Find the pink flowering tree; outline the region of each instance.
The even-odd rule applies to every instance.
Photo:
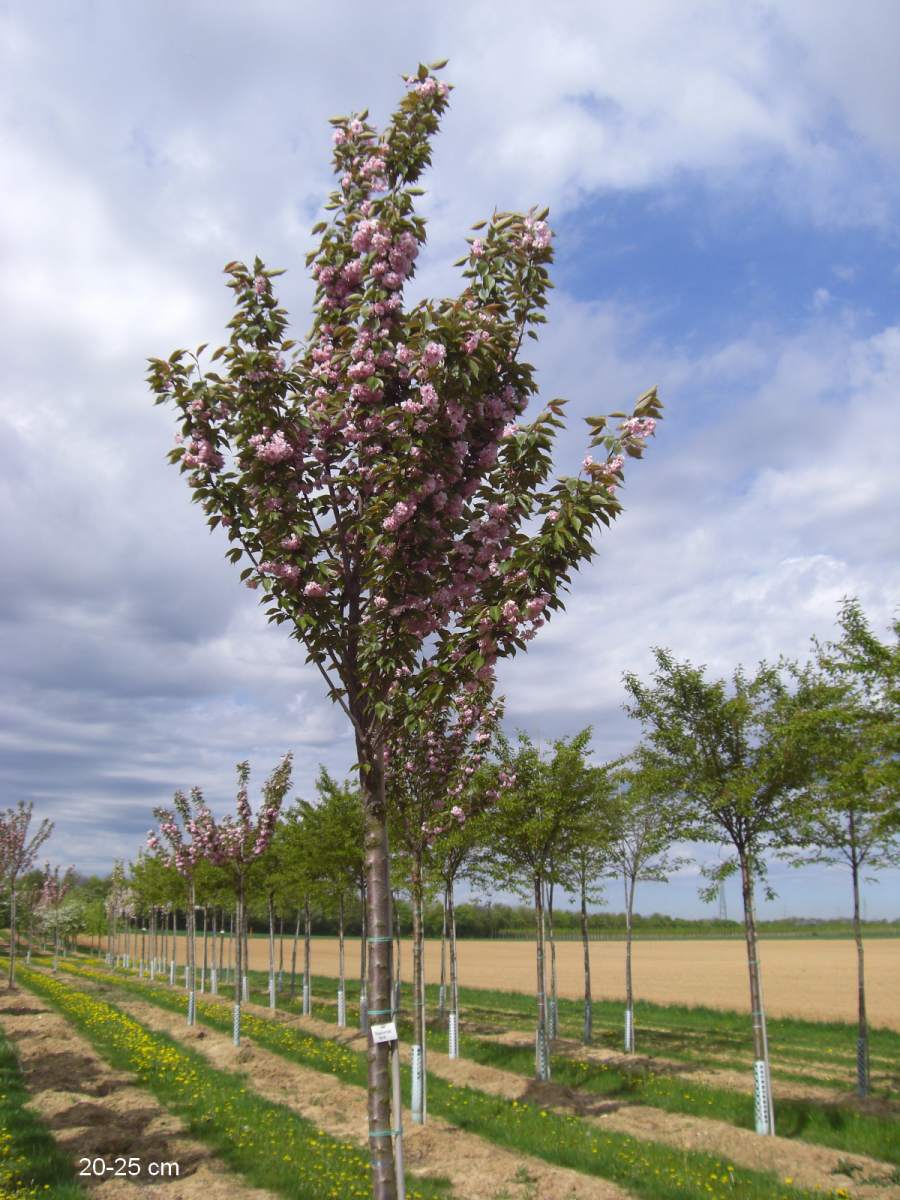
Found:
[[[419,68],[386,128],[377,130],[363,113],[334,119],[334,166],[340,181],[313,233],[321,240],[306,258],[318,287],[311,331],[299,346],[291,338],[272,283],[279,271],[233,262],[225,267],[236,304],[229,342],[205,359],[205,346],[151,361],[149,380],[158,402],[175,403],[181,421],[179,444],[171,453],[212,527],[222,526],[231,544],[228,554],[249,587],[259,590],[270,621],[287,624],[352,724],[365,799],[370,1004],[386,1010],[390,992],[389,896],[384,751],[396,723],[415,728],[429,712],[452,707],[462,691],[493,685],[495,661],[520,651],[561,601],[570,573],[593,555],[595,534],[617,516],[625,455],[640,456],[660,411],[655,392],[646,393],[615,430],[601,417],[589,419],[590,455],[576,477],[552,478],[552,448],[565,402],[553,399],[530,423],[522,417],[535,388],[533,367],[519,357],[524,340],[544,319],[553,246],[545,212],[495,213],[467,244],[459,296],[406,306],[403,295],[425,237],[425,221],[415,210],[418,179],[430,161],[430,141],[447,106],[449,87],[433,75],[443,64]],[[369,1119],[375,1196],[394,1197],[397,1181],[390,1144],[389,1046],[369,1045]],[[404,671],[405,704],[390,703],[390,687]]]
[[[499,793],[493,789],[473,790],[470,783],[487,755],[502,714],[502,703],[492,700],[488,688],[482,687],[474,695],[464,691],[450,708],[440,708],[427,716],[423,728],[394,723],[386,743],[386,793],[398,839],[409,860],[413,935],[413,976],[412,1117],[415,1122],[424,1124],[426,1109],[424,945],[424,914],[425,874],[432,848],[465,823],[479,807],[492,802]]]
[[[263,784],[263,799],[258,814],[254,819],[248,795],[249,762],[238,763],[238,790],[235,814],[217,822],[198,789],[192,789],[192,805],[178,792],[175,798],[176,808],[191,842],[187,843],[174,815],[166,810],[156,810],[155,814],[161,822],[161,833],[169,844],[172,863],[188,882],[190,920],[193,921],[193,871],[202,859],[224,869],[233,884],[236,904],[235,923],[235,979],[233,1037],[235,1045],[240,1045],[241,1004],[244,972],[243,947],[245,916],[245,889],[248,870],[252,862],[265,852],[273,838],[282,804],[291,782],[292,758],[288,753]],[[152,832],[148,839],[149,848],[156,851],[162,850],[162,841]],[[192,947],[188,981],[192,992],[194,960]]]
[[[111,966],[119,953],[119,921],[124,915],[131,894],[122,860],[115,860],[110,880],[110,886],[105,899],[105,906],[107,921],[107,961]]]
[[[43,917],[43,923],[52,927],[54,940],[53,971],[57,971],[60,943],[61,923],[61,911],[63,903],[74,881],[74,866],[69,866],[61,876],[59,865],[51,870],[49,862],[45,864],[39,904]]]
[[[147,847],[161,859],[166,866],[175,869],[185,882],[186,892],[187,989],[188,995],[187,1024],[194,1025],[196,1018],[196,902],[195,869],[209,854],[207,810],[200,789],[195,787],[191,792],[191,802],[180,790],[175,792],[173,799],[174,811],[160,807],[154,809],[154,815],[159,823],[159,830],[148,833]]]
[[[10,989],[14,987],[17,950],[17,885],[19,878],[33,867],[39,850],[49,837],[53,829],[53,823],[45,817],[29,837],[33,808],[32,802],[19,801],[18,805],[0,814],[0,876],[9,890],[10,902],[10,932],[9,959],[7,983]]]

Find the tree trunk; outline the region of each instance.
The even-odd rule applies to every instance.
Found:
[[[849,815],[849,828],[851,844],[851,864],[853,899],[853,925],[857,956],[858,988],[857,1086],[859,1095],[864,1098],[869,1092],[869,1041],[866,1008],[863,942],[860,915],[859,861],[856,844],[855,816],[851,808]]]
[[[223,971],[224,967],[225,939],[225,915],[224,906],[218,910],[219,928],[218,941],[217,986],[220,981],[224,981]],[[214,924],[216,918],[214,913]]]
[[[635,1048],[634,1011],[632,969],[633,917],[633,907],[636,879],[626,874],[624,878],[625,884],[626,914],[626,948],[625,971],[626,997],[625,1026],[625,1053],[633,1053]]]
[[[311,1015],[311,917],[309,896],[306,896],[304,904],[304,970],[303,993],[303,1015]]]
[[[7,986],[12,989],[15,983],[16,948],[16,921],[17,895],[15,882],[13,878],[10,889],[10,925],[9,956]]]
[[[187,979],[188,1005],[187,1022],[189,1026],[196,1023],[196,928],[195,885],[191,876],[188,886],[187,939]]]
[[[244,956],[243,963],[243,992],[245,1000],[249,1000],[249,974],[250,970],[249,959],[249,918],[248,907],[245,902],[243,907],[244,913],[241,928],[241,934],[243,945]]]
[[[459,998],[457,949],[454,892],[453,881],[448,882],[446,891],[447,919],[449,939],[450,1005],[449,1056],[455,1059],[459,1054]]]
[[[365,856],[366,870],[368,958],[367,993],[371,1016],[387,1021],[391,1012],[391,924],[388,838],[387,834],[385,785],[380,746],[376,746],[372,755],[365,755],[359,745],[359,760],[367,766],[361,777],[365,788]],[[368,1123],[374,1200],[397,1200],[397,1177],[392,1149],[391,1078],[390,1059],[392,1048],[388,1043],[375,1044],[370,1037],[368,1048]]]
[[[413,1121],[418,1124],[425,1124],[425,1068],[424,1064],[425,1038],[423,995],[423,932],[422,909],[423,890],[421,849],[413,855],[411,878],[411,889],[413,932],[413,1035],[411,1051],[412,1075],[412,1096],[411,1113]]]
[[[227,952],[228,958],[228,968],[232,985],[235,983],[236,965],[237,923],[237,917],[236,910],[233,908],[229,915],[228,946]]]
[[[238,883],[235,914],[233,922],[235,971],[234,978],[233,1028],[233,1042],[235,1046],[240,1046],[240,1033],[243,967],[243,939],[244,879],[242,871],[238,877]]]
[[[269,892],[267,899],[269,934],[268,938],[269,962],[269,1006],[273,1011],[276,1007],[275,992],[275,929],[274,896]]]
[[[301,924],[301,911],[298,905],[295,928],[292,942],[291,965],[291,978],[289,994],[289,1000],[293,1003],[296,993],[297,955]]]
[[[209,965],[208,952],[208,909],[205,904],[203,907],[203,920],[204,924],[203,933],[203,963],[201,975],[201,992],[206,990]]]
[[[423,1081],[422,1092],[423,1098],[422,1102],[423,1124],[427,1118],[427,1059],[428,1055],[427,1040],[427,1002],[425,976],[425,926],[424,889],[419,901],[419,922],[421,947],[420,952],[420,976],[418,988],[418,997],[422,1028],[422,1077]]]
[[[447,899],[445,886],[442,904],[442,922],[440,956],[440,978],[438,1008],[439,1020],[444,1023],[446,1015],[446,951],[447,929]]]
[[[550,1076],[549,1049],[547,1030],[547,1008],[544,933],[543,888],[540,874],[535,874],[534,879],[534,889],[536,928],[537,1018],[536,1045],[536,1077],[540,1080],[548,1080]]]
[[[751,864],[745,852],[739,853],[750,991],[754,1053],[756,1129],[759,1134],[775,1135],[775,1131],[765,1012],[763,1002],[760,966],[758,960],[757,937],[753,895],[753,882]]]
[[[583,874],[580,881],[581,917],[581,929],[583,945],[584,997],[583,1043],[588,1046],[592,1040],[592,1001],[591,972],[587,907],[587,877]]]
[[[279,923],[278,944],[279,948],[278,963],[278,977],[277,990],[280,992],[283,988],[284,960],[284,917],[282,913],[279,917]]]
[[[359,1015],[361,1032],[368,1032],[368,1001],[366,989],[367,969],[367,937],[368,931],[367,896],[365,882],[360,886],[361,916],[360,959],[360,1008]]]
[[[338,1027],[346,1027],[345,952],[344,891],[340,890],[338,907],[339,939],[339,978],[338,1001]]]
[[[553,922],[554,904],[554,884],[550,882],[547,888],[547,919],[550,947],[551,966],[550,981],[550,1005],[548,1034],[551,1041],[558,1036],[558,1005],[557,982],[557,970],[555,934]]]
[[[393,927],[396,949],[396,956],[393,966],[393,1007],[398,1015],[401,1007],[402,973],[401,946],[401,930],[399,906],[395,897],[391,896],[393,911]]]

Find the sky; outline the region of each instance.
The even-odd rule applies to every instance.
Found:
[[[624,713],[623,671],[648,677],[655,645],[724,677],[738,664],[809,655],[811,636],[832,637],[840,599],[854,595],[883,638],[899,603],[900,129],[900,7],[891,0],[792,0],[743,4],[683,0],[428,5],[215,0],[0,1],[0,546],[6,574],[0,600],[0,808],[27,799],[55,823],[50,858],[101,873],[138,852],[156,806],[196,783],[218,813],[233,803],[235,763],[249,758],[258,782],[291,750],[297,794],[310,796],[320,762],[341,775],[352,765],[350,729],[285,631],[270,628],[166,456],[176,428],[172,411],[153,405],[145,382],[146,358],[208,341],[218,345],[231,314],[221,268],[234,258],[287,268],[279,289],[298,337],[310,326],[313,290],[303,262],[331,183],[329,116],[367,109],[384,125],[417,63],[450,58],[443,75],[454,87],[420,203],[430,231],[409,299],[458,291],[457,259],[470,226],[493,211],[550,205],[556,257],[549,320],[531,353],[543,398],[568,397],[568,427],[558,446],[558,469],[571,472],[585,451],[584,415],[624,408],[656,384],[666,412],[645,460],[628,469],[623,514],[573,583],[566,607],[520,657],[500,669],[508,726],[547,740],[592,725],[597,762],[631,749],[641,731]],[[850,885],[838,868],[796,869],[773,862],[770,876],[778,894],[762,916],[846,914]],[[701,916],[696,861],[669,882],[638,890],[638,909]],[[900,872],[884,873],[864,891],[869,917],[900,916]],[[697,847],[699,866],[717,861],[718,847]]]

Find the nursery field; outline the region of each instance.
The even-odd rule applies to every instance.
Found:
[[[444,1197],[448,1200],[697,1200],[711,1196],[759,1200],[810,1200],[814,1197],[900,1200],[900,1033],[875,1028],[872,1039],[873,1095],[862,1103],[853,1094],[854,1030],[850,1025],[775,1018],[770,1028],[779,1137],[761,1138],[755,1132],[746,1016],[739,1013],[647,1003],[637,1005],[639,1055],[621,1054],[621,1004],[598,1001],[593,1046],[579,1044],[580,1004],[574,999],[560,1001],[560,1035],[553,1047],[551,1083],[534,1081],[531,1000],[523,993],[465,986],[461,992],[461,1058],[448,1059],[446,1030],[437,1013],[437,988],[428,987],[428,1125],[404,1123],[410,1198]],[[183,1139],[153,1146],[153,1155],[184,1162],[183,1195],[195,1195],[201,1179],[210,1193],[337,1200],[369,1194],[365,1173],[365,1038],[356,1031],[358,985],[348,980],[348,1029],[336,1025],[335,985],[316,941],[311,1016],[301,1017],[285,976],[274,1012],[267,1007],[265,974],[252,972],[241,1050],[230,1045],[231,1007],[227,997],[199,996],[197,1028],[187,1029],[185,992],[83,956],[64,958],[55,977],[45,957],[21,972],[19,1000],[0,1005],[0,1026],[22,1059],[24,1085],[38,1091],[37,1107],[57,1141],[74,1157],[92,1122],[75,1118],[105,1105],[127,1122],[130,1106],[115,1099],[120,1089],[144,1088],[144,1111],[171,1114],[153,1119],[161,1134]],[[408,1062],[410,990],[404,987],[399,1022],[404,1062]],[[47,1065],[54,1052],[79,1068],[63,1077]],[[404,1064],[403,1091],[408,1100],[411,1075]],[[148,1128],[133,1131],[146,1150]],[[86,1079],[88,1095],[72,1095]],[[160,1184],[160,1195],[181,1190]]]
[[[772,1016],[790,1016],[814,1020],[854,1021],[857,1009],[856,952],[853,940],[790,939],[759,942],[767,1010]],[[746,952],[743,940],[655,940],[635,943],[633,962],[636,996],[658,1004],[703,1005],[742,1012],[748,1009]],[[488,989],[501,988],[531,994],[534,988],[535,958],[533,943],[523,941],[461,940],[457,943],[461,983]],[[865,942],[869,1020],[874,1024],[900,1030],[900,939],[886,938]],[[593,996],[599,999],[622,999],[625,946],[620,940],[591,942]],[[583,994],[582,944],[569,941],[557,944],[559,995],[574,999]],[[313,974],[338,975],[338,939],[313,938]],[[440,982],[440,942],[426,941],[426,981]],[[267,940],[257,937],[250,941],[250,968],[267,969]],[[346,957],[348,976],[359,970],[359,939],[347,938]],[[412,959],[411,942],[402,942],[401,973],[407,977]],[[184,938],[180,939],[178,962],[184,963]],[[291,946],[286,936],[284,958],[289,965]]]

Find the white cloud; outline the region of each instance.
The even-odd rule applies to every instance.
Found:
[[[885,630],[900,592],[900,572],[895,553],[900,504],[896,465],[900,451],[900,430],[889,415],[895,398],[900,332],[895,326],[869,338],[855,338],[839,323],[817,324],[802,335],[784,338],[761,331],[756,345],[742,341],[703,362],[650,363],[670,410],[643,462],[630,466],[623,496],[626,511],[610,532],[602,536],[597,561],[576,578],[566,615],[555,618],[526,658],[504,667],[502,680],[510,695],[510,719],[539,725],[550,720],[555,733],[596,718],[613,754],[634,743],[640,733],[621,717],[622,673],[650,670],[650,645],[662,645],[720,675],[784,654],[805,658],[811,635],[831,636],[840,599],[856,594],[878,629]],[[619,379],[637,373],[622,353],[635,334],[627,321],[617,342],[614,317],[607,311],[594,321],[599,337],[571,363],[572,373],[584,373],[596,352]],[[691,408],[728,389],[732,403],[711,425],[690,420]],[[767,370],[736,391],[733,366],[743,361]],[[563,323],[583,329],[591,323],[590,314],[564,310]],[[571,330],[563,331],[559,341],[568,345]]]
[[[261,5],[122,6],[106,0],[93,6],[11,5],[0,18],[0,62],[8,92],[0,119],[0,155],[7,184],[0,199],[0,315],[7,338],[1,399],[0,550],[14,577],[0,600],[5,680],[2,778],[11,798],[32,793],[58,817],[68,845],[95,865],[131,849],[151,807],[179,787],[201,782],[224,805],[236,759],[251,756],[259,774],[290,746],[298,750],[297,786],[308,791],[320,760],[342,771],[352,758],[348,732],[294,643],[266,625],[164,457],[173,427],[170,413],[152,409],[142,381],[144,356],[219,338],[229,314],[221,264],[259,252],[270,264],[290,267],[282,292],[302,334],[312,290],[301,266],[315,212],[329,188],[327,115],[368,104],[383,122],[417,60],[450,55],[447,77],[457,85],[426,183],[431,236],[416,294],[455,288],[452,261],[470,222],[493,209],[549,203],[572,218],[605,195],[656,190],[659,205],[676,207],[701,188],[740,240],[740,214],[756,203],[800,233],[816,222],[882,226],[898,193],[897,73],[886,68],[900,11],[891,3],[721,6],[648,0],[640,5],[502,3],[410,8],[407,3],[344,6],[356,37],[336,37],[331,10],[271,1]],[[896,400],[900,331],[890,326],[873,335],[822,286],[804,325],[789,333],[748,325],[740,338],[687,350],[677,333],[651,335],[647,308],[610,303],[601,278],[590,300],[557,294],[536,362],[546,394],[571,396],[570,429],[561,443],[561,466],[571,470],[584,450],[579,415],[620,407],[657,382],[668,408],[657,443],[629,475],[624,518],[602,541],[597,563],[577,576],[567,616],[555,619],[527,657],[504,668],[511,718],[549,735],[595,719],[611,752],[634,740],[619,710],[623,669],[646,670],[653,642],[725,672],[736,662],[805,651],[809,634],[830,632],[837,598],[853,592],[882,627],[896,598]],[[847,282],[856,267],[849,252],[824,261],[821,276]],[[119,830],[99,844],[91,830],[99,812]]]

